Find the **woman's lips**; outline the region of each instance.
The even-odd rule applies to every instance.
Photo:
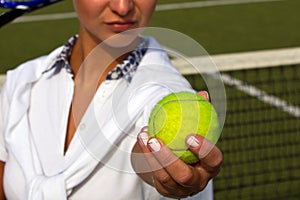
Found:
[[[115,32],[122,32],[130,29],[137,23],[134,21],[114,21],[112,22],[107,22],[105,23],[109,28]]]

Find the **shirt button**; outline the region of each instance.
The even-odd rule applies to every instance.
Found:
[[[80,124],[79,129],[82,131],[84,131],[86,127],[85,123],[81,123],[83,124]]]

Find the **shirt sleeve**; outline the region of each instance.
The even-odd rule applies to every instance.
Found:
[[[4,120],[5,118],[5,112],[8,108],[8,102],[6,92],[6,90],[5,83],[2,88],[1,90],[0,88],[0,160],[4,162],[8,159],[7,158],[8,154],[6,149],[4,136],[5,124]]]
[[[141,118],[138,120],[137,125],[139,127],[143,127],[148,125],[148,121],[152,110],[154,107],[158,102],[160,100],[171,92],[168,88],[164,88],[159,86],[153,86],[149,87],[144,87],[140,88],[138,92],[136,92],[140,95],[136,95],[133,102],[128,105],[136,105],[138,104],[143,105],[143,110]],[[145,97],[148,97],[151,96],[151,99],[148,99],[146,104],[141,103],[144,101],[145,101]]]

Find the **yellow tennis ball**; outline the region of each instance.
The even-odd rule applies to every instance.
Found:
[[[156,104],[151,113],[148,124],[148,130],[151,137],[156,137],[160,139],[171,149],[173,153],[186,163],[191,164],[195,163],[199,161],[198,157],[187,148],[185,141],[186,136],[193,133],[198,134],[204,137],[215,145],[220,135],[220,127],[216,112],[212,105],[201,96],[197,94],[189,92],[179,92],[177,93],[172,93],[166,96]]]

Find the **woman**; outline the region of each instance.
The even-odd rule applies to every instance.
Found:
[[[137,37],[127,45],[114,46],[109,43],[101,44],[121,32],[147,26],[155,9],[156,0],[72,0],[80,22],[79,34],[71,38],[66,45],[55,50],[48,55],[25,63],[14,70],[7,73],[7,79],[1,93],[1,129],[0,162],[4,191],[1,191],[1,199],[72,199],[159,199],[161,195],[174,198],[183,198],[200,192],[219,171],[222,160],[222,155],[219,149],[198,135],[192,135],[186,139],[187,145],[202,160],[192,166],[188,165],[177,159],[169,165],[164,162],[176,158],[169,149],[163,148],[164,144],[156,139],[150,139],[145,126],[151,109],[158,100],[172,90],[192,90],[186,81],[173,69],[164,52],[156,50],[161,48],[154,39]],[[206,191],[198,196],[204,199],[212,198],[211,191]],[[144,79],[158,76],[163,77],[154,84]],[[86,61],[91,54],[95,54],[91,62]],[[204,152],[208,148],[212,149],[206,156]],[[207,93],[203,92],[201,94],[207,97]],[[123,116],[124,112],[131,116]],[[120,156],[120,151],[126,153]],[[168,87],[161,87],[164,83]],[[132,140],[133,135],[138,136]],[[117,49],[116,54],[112,53]],[[156,70],[158,65],[160,70]]]

